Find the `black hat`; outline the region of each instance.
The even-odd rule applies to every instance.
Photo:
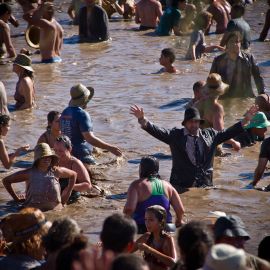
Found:
[[[218,239],[223,236],[234,237],[242,237],[246,239],[244,240],[249,240],[250,238],[249,234],[247,233],[246,228],[243,222],[240,217],[233,215],[228,215],[230,216],[226,216],[218,218],[214,226],[214,231],[215,239]]]
[[[182,123],[182,125],[185,125],[186,121],[191,120],[196,120],[201,121],[201,125],[204,121],[204,120],[200,118],[200,114],[197,108],[196,108],[190,107],[192,108],[188,108],[185,110],[184,119]]]

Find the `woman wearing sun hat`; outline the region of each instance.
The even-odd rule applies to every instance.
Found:
[[[31,65],[32,61],[31,62],[31,58],[24,54],[19,54],[16,58],[13,63],[13,70],[17,75],[19,79],[16,85],[16,90],[14,96],[14,98],[16,102],[15,106],[16,110],[21,110],[30,108],[34,106],[35,96],[35,91],[34,86],[33,75],[34,71]]]
[[[93,130],[93,124],[91,118],[89,114],[85,109],[88,103],[94,95],[94,89],[91,87],[87,87],[82,84],[78,84],[73,86],[70,90],[71,99],[67,108],[65,108],[61,115],[60,121],[60,125],[62,134],[67,136],[70,138],[72,145],[72,155],[81,160],[88,169],[88,165],[95,164],[94,158],[92,156],[93,145],[99,148],[105,149],[117,156],[121,156],[122,152],[119,148],[115,146],[105,142],[94,135]]]
[[[25,206],[34,207],[38,208],[44,211],[55,209],[61,209],[62,207],[68,200],[76,181],[77,174],[73,171],[62,167],[57,167],[58,158],[48,144],[44,143],[40,143],[35,147],[34,154],[34,162],[32,168],[17,172],[3,179],[3,184],[14,200],[18,202],[23,202]],[[26,182],[26,195],[17,195],[13,188],[12,184],[19,182]],[[63,190],[62,195],[59,180],[61,178],[68,178],[69,180],[68,186]]]

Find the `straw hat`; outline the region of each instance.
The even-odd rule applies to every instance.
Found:
[[[207,256],[202,270],[245,270],[247,269],[247,265],[246,256],[244,250],[240,249],[238,249],[230,245],[226,244],[217,244],[212,247]]]
[[[25,208],[18,213],[11,214],[2,219],[0,223],[0,229],[2,230],[4,238],[8,242],[12,242],[21,241],[30,237],[38,233],[42,229],[47,230],[51,227],[51,222],[47,221],[44,214],[39,209],[33,208]]]
[[[18,54],[13,63],[14,64],[15,64],[23,68],[32,72],[34,72],[34,71],[31,65],[32,63],[32,62],[31,58],[24,54]]]
[[[87,87],[82,84],[79,84],[74,86],[70,89],[70,93],[71,99],[69,103],[69,106],[75,107],[77,106],[79,107],[84,105],[88,103],[92,98],[94,94],[94,88],[90,87]]]
[[[258,114],[257,112],[246,127],[245,125],[245,129],[256,128],[265,128],[269,126],[270,126],[270,123],[267,118],[263,112],[258,112]]]
[[[39,143],[41,144],[37,144],[34,150],[34,164],[40,159],[44,157],[52,157],[52,160],[53,158],[52,164],[56,164],[58,160],[58,158],[57,156],[47,143]]]
[[[228,84],[225,84],[222,80],[220,75],[216,73],[211,73],[207,78],[206,84],[205,85],[202,89],[202,92],[206,95],[216,97],[223,95],[228,90],[229,86]]]
[[[32,25],[30,25],[27,29],[25,33],[25,39],[28,45],[33,48],[37,49],[41,46],[39,45],[40,39],[40,28],[36,26]]]

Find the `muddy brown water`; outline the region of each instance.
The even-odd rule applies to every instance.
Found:
[[[96,94],[87,109],[94,121],[94,131],[97,136],[120,147],[124,153],[124,159],[117,165],[109,166],[106,170],[107,180],[98,183],[112,194],[125,192],[131,181],[138,177],[138,165],[127,161],[135,161],[144,155],[160,153],[170,155],[169,147],[148,135],[140,129],[137,122],[129,113],[129,105],[137,104],[143,107],[148,118],[157,124],[167,128],[181,125],[183,117],[183,101],[192,96],[192,86],[195,81],[205,79],[209,71],[213,57],[219,53],[212,53],[208,58],[195,62],[183,60],[189,41],[188,37],[156,37],[132,30],[137,26],[134,22],[126,22],[117,20],[110,22],[111,41],[99,44],[72,44],[72,36],[77,34],[77,27],[68,24],[67,3],[62,1],[62,12],[57,12],[56,16],[62,24],[65,31],[66,44],[63,45],[62,53],[63,63],[50,65],[38,63],[40,56],[33,56],[35,75],[37,107],[30,112],[12,112],[11,129],[6,140],[6,144],[10,151],[23,144],[28,143],[34,147],[38,137],[46,128],[46,116],[49,110],[63,110],[69,102],[69,88],[77,83],[94,86]],[[185,207],[188,220],[204,218],[209,211],[219,210],[231,214],[239,215],[244,221],[252,238],[247,245],[247,250],[256,253],[258,243],[265,235],[269,234],[270,206],[269,194],[253,190],[240,190],[251,181],[253,172],[257,162],[260,144],[253,147],[244,149],[238,153],[232,152],[232,157],[215,160],[214,184],[218,187],[213,190],[194,189],[181,195]],[[48,212],[47,217],[51,219],[67,215],[76,219],[92,242],[97,241],[104,218],[114,212],[122,211],[125,200],[109,200],[105,198],[84,198],[81,202],[68,206],[61,212]],[[177,75],[148,75],[160,69],[158,60],[161,49],[166,47],[174,47],[177,53],[176,65],[181,73]],[[247,8],[246,18],[252,28],[252,38],[256,40],[261,30],[267,8],[266,2],[260,1]],[[261,65],[261,70],[267,86],[270,86],[270,42],[261,43],[253,42],[251,49],[257,60]],[[241,117],[254,100],[232,100],[225,107],[226,114],[225,123],[227,127]],[[6,86],[9,103],[14,103],[13,96],[17,79],[16,75],[12,72],[12,65],[0,65],[0,77]],[[8,204],[10,197],[0,183],[0,215],[7,213],[12,207]],[[165,179],[169,178],[171,166],[171,159],[161,159],[160,164],[161,176]],[[97,159],[99,163],[115,161],[115,157],[107,152]],[[12,39],[17,49],[27,47],[23,36]],[[18,29],[11,27],[12,34],[20,34],[26,27],[26,23],[20,19],[21,23]],[[208,44],[217,42],[222,36],[212,35],[206,38]],[[13,7],[15,16],[21,19],[21,10],[14,3]],[[268,176],[259,183],[264,186],[270,182]],[[18,184],[14,189],[23,191],[24,185]],[[32,155],[17,159],[29,161]],[[11,172],[1,172],[1,178]],[[11,170],[18,170],[20,163]]]

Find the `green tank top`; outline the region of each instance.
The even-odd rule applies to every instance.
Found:
[[[151,183],[152,192],[151,195],[163,195],[165,194],[163,184],[161,180],[155,177],[150,177],[149,180]]]

